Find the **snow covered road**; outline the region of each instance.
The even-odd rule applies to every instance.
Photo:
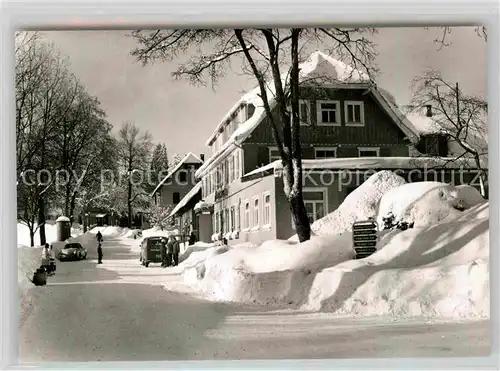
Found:
[[[117,361],[146,361],[202,359],[343,358],[409,356],[451,356],[484,355],[489,353],[489,325],[488,321],[461,323],[432,323],[416,320],[392,322],[383,319],[365,318],[358,319],[337,317],[321,313],[301,313],[251,306],[208,302],[185,293],[166,291],[160,285],[166,280],[179,280],[178,276],[171,270],[152,266],[145,268],[140,265],[137,254],[133,253],[124,240],[107,240],[104,245],[104,265],[95,265],[95,251],[90,250],[88,261],[59,263],[56,275],[50,278],[49,286],[30,289],[27,302],[21,314],[20,343],[20,362]]]

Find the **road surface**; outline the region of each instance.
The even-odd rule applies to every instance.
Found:
[[[21,314],[20,333],[20,362],[27,362],[200,360],[209,359],[355,358],[410,356],[459,356],[472,355],[481,356],[489,354],[489,325],[488,321],[463,323],[430,323],[419,320],[392,321],[372,318],[353,319],[335,317],[330,314],[278,311],[267,308],[208,302],[184,293],[166,291],[159,285],[163,281],[180,279],[169,270],[157,266],[143,267],[139,264],[137,255],[121,240],[117,239],[104,242],[104,264],[97,266],[95,251],[91,251],[88,261],[58,263],[56,276],[50,278],[48,286],[31,289]]]

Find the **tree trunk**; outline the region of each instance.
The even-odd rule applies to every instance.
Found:
[[[45,224],[45,200],[43,196],[39,196],[39,200],[38,201],[39,205],[38,222],[40,238],[40,243],[42,246],[45,245],[46,241]]]
[[[132,186],[131,179],[129,179],[128,186],[128,196],[127,200],[128,208],[128,227],[131,228],[132,224],[132,200],[131,202],[132,194]]]
[[[309,240],[311,236],[310,224],[307,216],[307,212],[304,204],[302,194],[296,194],[298,195],[293,195],[289,198],[290,208],[292,213],[293,219],[299,242],[303,242]]]
[[[295,175],[292,168],[284,168],[283,178],[285,185],[285,192],[289,203],[293,221],[299,242],[304,242],[310,239],[311,235],[311,230],[306,208],[303,201],[303,195],[301,191],[293,187],[294,179],[293,179]]]
[[[70,208],[69,213],[70,211],[69,215],[71,222],[72,224],[74,220],[74,211],[76,207],[76,201],[77,191],[75,191],[71,197]]]
[[[29,226],[30,234],[30,246],[33,247],[34,247],[35,244],[34,239],[35,234],[34,230],[34,226],[32,225]]]

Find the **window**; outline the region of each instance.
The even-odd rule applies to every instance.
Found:
[[[236,179],[240,177],[240,165],[239,167],[240,161],[240,154],[238,150],[235,154],[235,177]]]
[[[236,230],[240,230],[241,228],[240,208],[240,205],[235,205],[235,210],[236,216],[235,214],[236,222]]]
[[[360,101],[345,101],[345,118],[346,126],[364,126],[364,103]]]
[[[223,163],[224,181],[224,186],[228,184],[229,182],[229,168],[228,159],[226,159]]]
[[[230,231],[229,211],[229,210],[230,209],[225,209],[224,216],[223,224],[224,226],[224,232],[226,233]]]
[[[228,160],[229,162],[229,181],[231,182],[235,179],[234,164],[234,156],[230,156]]]
[[[309,101],[303,100],[299,100],[299,117],[300,125],[306,125],[310,124],[310,105]],[[289,105],[288,110],[290,113],[290,119],[291,121],[293,117],[291,107]]]
[[[244,204],[244,222],[243,226],[246,230],[247,229],[250,227],[250,205],[249,201],[245,201]]]
[[[315,158],[317,159],[336,158],[337,156],[337,148],[331,147],[329,148],[315,148]]]
[[[181,170],[179,173],[179,181],[180,183],[184,183],[187,182],[187,170]]]
[[[178,192],[174,192],[173,195],[173,203],[176,204],[180,202],[180,193]]]
[[[266,226],[270,226],[271,224],[271,216],[270,218],[271,210],[271,197],[269,193],[265,193],[263,197],[264,201],[263,220],[263,225]]]
[[[358,149],[358,153],[359,157],[379,157],[380,155],[380,148],[378,147],[359,147]]]
[[[327,211],[327,196],[325,188],[303,188],[303,198],[308,218],[310,223],[322,218],[326,215]],[[292,226],[295,227],[293,223],[293,216],[292,219]]]
[[[232,206],[230,210],[230,230],[233,231],[236,229],[235,211],[235,206]]]
[[[317,125],[330,126],[340,126],[341,124],[340,105],[340,101],[336,101],[319,100],[317,103]]]
[[[281,157],[277,147],[269,147],[269,161],[270,163],[278,160],[281,160]]]
[[[258,227],[259,225],[259,198],[254,198],[253,203],[253,225],[254,227]]]
[[[219,231],[219,212],[216,212],[212,215],[214,215],[214,233],[218,233]]]

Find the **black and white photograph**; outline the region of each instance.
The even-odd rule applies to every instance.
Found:
[[[393,27],[230,28],[18,30],[15,35],[15,93],[18,286],[19,302],[19,360],[21,364],[56,362],[128,362],[208,360],[361,359],[405,357],[477,357],[490,355],[490,274],[488,138],[488,34],[485,26],[397,26]]]

